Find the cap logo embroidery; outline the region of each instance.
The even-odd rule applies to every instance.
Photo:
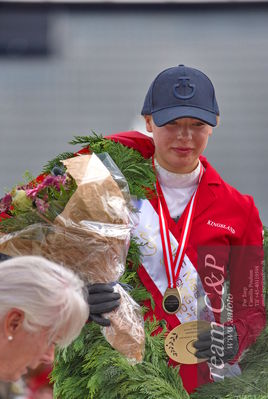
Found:
[[[180,78],[179,79],[179,83],[174,85],[173,88],[173,93],[175,97],[182,100],[186,100],[190,99],[194,96],[196,89],[196,85],[191,83],[189,83],[190,79],[189,77],[185,76]],[[179,90],[181,91],[183,88],[183,92],[186,87],[188,87],[192,90],[191,91],[188,95],[182,94],[180,94]]]

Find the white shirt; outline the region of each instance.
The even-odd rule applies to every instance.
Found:
[[[170,215],[172,218],[177,220],[181,216],[191,197],[197,188],[198,184],[200,169],[200,160],[196,169],[190,173],[184,174],[179,174],[171,172],[165,169],[159,165],[155,158],[155,165],[157,173],[158,180],[161,186]]]

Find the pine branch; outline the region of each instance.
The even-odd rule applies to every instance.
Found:
[[[123,356],[112,348],[105,340],[101,334],[99,327],[91,323],[85,326],[82,333],[78,339],[79,343],[75,342],[66,350],[64,356],[58,352],[52,376],[55,383],[54,390],[55,398],[68,399],[88,398],[101,399],[128,399],[132,398],[139,399],[185,399],[189,398],[182,385],[177,369],[169,368],[167,364],[163,341],[164,337],[164,332],[155,336],[151,336],[151,332],[158,328],[159,324],[156,322],[151,323],[146,322],[146,353],[150,353],[153,355],[146,358],[143,363],[135,365],[131,365]]]
[[[126,261],[129,268],[134,271],[137,272],[139,265],[140,265],[141,253],[140,247],[142,246],[141,242],[140,244],[137,238],[132,236],[131,238],[130,245],[128,252],[127,259]]]
[[[74,136],[74,139],[69,142],[69,144],[74,145],[81,145],[84,147],[88,147],[92,145],[97,143],[101,143],[103,139],[103,136],[96,133],[97,132],[92,131],[92,135],[88,136]]]
[[[137,303],[143,303],[144,301],[149,299],[154,307],[154,302],[151,293],[147,291],[145,287],[141,283],[137,273],[139,267],[141,262],[141,254],[140,247],[142,246],[135,237],[132,237],[131,240],[126,262],[126,269],[124,274],[120,280],[122,282],[128,284],[134,288],[131,291],[131,295]],[[146,309],[143,310],[146,311]]]
[[[62,169],[63,165],[61,162],[63,160],[74,157],[74,153],[70,152],[66,152],[59,154],[59,155],[50,161],[45,164],[42,170],[42,173],[50,173],[55,166],[61,167]]]

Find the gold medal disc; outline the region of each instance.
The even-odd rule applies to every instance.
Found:
[[[163,308],[166,313],[171,314],[176,314],[179,310],[181,306],[181,302],[182,304],[180,293],[178,288],[177,287],[175,288],[167,288],[167,290],[165,292],[162,303]]]
[[[171,330],[165,340],[165,350],[168,356],[173,360],[179,363],[184,364],[195,364],[203,362],[208,359],[200,359],[195,356],[196,348],[192,345],[197,339],[199,334],[205,331],[210,330],[210,322],[199,320],[201,321],[197,321],[187,322],[182,324]]]

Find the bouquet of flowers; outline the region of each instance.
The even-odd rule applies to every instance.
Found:
[[[123,176],[110,157],[102,154],[103,162],[95,153],[77,156],[64,160],[62,168],[56,167],[53,173],[40,175],[37,179],[33,180],[28,184],[17,186],[0,201],[0,252],[12,256],[31,254],[40,255],[66,266],[77,272],[87,283],[115,282],[115,290],[121,294],[121,302],[120,307],[110,314],[111,326],[103,328],[103,333],[109,343],[116,349],[134,362],[142,361],[144,346],[144,335],[143,320],[139,307],[117,282],[124,271],[126,258],[129,244],[131,227],[126,195],[127,191],[127,184]]]

